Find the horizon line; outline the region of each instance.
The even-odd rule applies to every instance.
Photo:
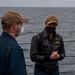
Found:
[[[33,6],[0,6],[1,7],[35,7]],[[66,8],[66,7],[69,8],[67,7],[71,8],[73,6],[63,6],[65,7],[62,6],[50,6],[49,9],[51,7],[55,7],[53,8],[57,7],[58,8],[59,7]],[[39,6],[40,7],[47,7],[48,8],[47,6]],[[75,8],[74,5],[73,8]],[[37,7],[38,7],[38,6],[34,6]]]

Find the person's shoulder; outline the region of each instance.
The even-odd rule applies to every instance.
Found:
[[[5,40],[7,41],[6,44],[9,49],[18,48],[19,48],[19,43],[18,45],[17,41],[12,40],[8,39]]]
[[[61,34],[57,33],[55,34],[58,36],[63,36]]]
[[[13,51],[17,50],[22,51],[23,49],[17,44],[13,43],[9,43],[7,46],[7,48],[9,51]]]
[[[0,36],[0,46],[1,44],[4,48],[2,49],[4,49],[8,52],[12,51],[13,50],[22,50],[22,49],[17,42],[15,42],[2,36]]]
[[[56,36],[61,39],[63,39],[63,36],[61,34],[57,33],[56,32]]]
[[[42,36],[43,32],[44,31],[42,31],[38,33],[33,36],[33,38],[40,38]]]

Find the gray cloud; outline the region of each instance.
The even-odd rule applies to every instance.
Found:
[[[75,0],[0,0],[0,7],[5,7],[6,6],[11,7],[9,6],[15,7],[19,7],[17,6],[22,7],[75,7]]]

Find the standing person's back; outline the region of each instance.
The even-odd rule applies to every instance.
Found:
[[[3,31],[0,37],[0,75],[26,75],[26,67],[23,53],[23,49],[20,47],[15,38],[17,37],[22,29],[22,22],[26,22],[25,21],[26,18],[22,18],[17,12],[13,11],[8,11],[3,17],[1,23],[2,23],[2,27]]]
[[[17,71],[19,74],[18,75],[21,75],[23,73],[23,75],[25,75],[25,73],[23,73],[24,71],[22,72],[22,71],[18,71],[18,69],[20,70],[19,68],[24,68],[26,66],[24,65],[24,57],[23,57],[22,48],[18,44],[14,38],[10,36],[9,34],[7,34],[7,33],[3,32],[3,34],[0,36],[0,75],[7,75],[7,74],[10,75],[10,74],[13,74],[14,75],[14,72],[16,72]],[[18,63],[18,61],[23,61],[23,62],[21,62],[21,65],[20,62]],[[6,35],[5,37],[4,35]],[[18,56],[18,55],[20,55]],[[21,70],[23,70],[21,69]],[[20,56],[20,57],[19,56]],[[23,59],[23,60],[22,59]],[[17,62],[16,62],[17,61]],[[16,68],[17,67],[17,68]],[[12,70],[12,71],[11,71]],[[16,73],[15,74],[16,74]]]

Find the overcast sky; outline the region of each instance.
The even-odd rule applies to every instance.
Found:
[[[75,0],[0,0],[0,7],[75,7]]]

